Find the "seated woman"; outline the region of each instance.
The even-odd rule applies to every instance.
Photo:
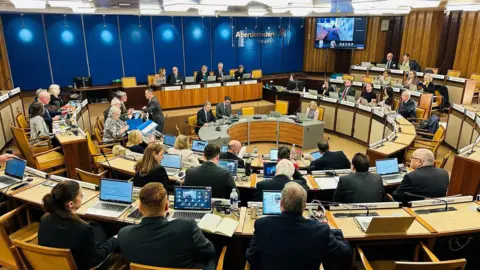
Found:
[[[244,69],[243,65],[239,65],[238,69],[239,70],[235,71],[234,76],[235,76],[235,80],[243,79],[244,74],[245,72],[244,73]]]
[[[364,99],[369,103],[376,103],[377,96],[373,90],[373,84],[371,83],[366,83],[365,87],[365,91],[363,91],[360,97],[357,101],[357,103],[361,103],[361,100]]]
[[[168,153],[170,154],[181,155],[182,167],[192,167],[199,166],[200,164],[199,160],[197,158],[193,153],[193,151],[189,149],[188,140],[188,138],[184,135],[179,135],[176,139],[174,146],[168,149]]]
[[[386,69],[383,73],[383,75],[378,77],[378,81],[379,81],[381,86],[389,86],[391,83],[392,79],[387,70]]]
[[[50,100],[49,105],[57,107],[56,108],[56,110],[58,110],[65,105],[65,103],[62,99],[60,95],[60,89],[59,85],[55,84],[51,84],[48,91],[50,94]]]
[[[393,109],[394,94],[393,89],[393,88],[389,86],[384,88],[384,95],[382,103],[389,106]]]
[[[321,95],[327,96],[328,97],[330,92],[335,92],[335,91],[333,87],[329,85],[329,81],[327,80],[325,80],[323,85],[322,86],[322,90]]]
[[[160,68],[158,74],[155,75],[155,77],[154,84],[157,85],[165,84],[166,82],[166,69],[164,68]]]
[[[429,93],[434,94],[435,90],[435,86],[433,82],[433,78],[432,74],[425,74],[423,83],[421,83],[421,85],[423,89],[423,91]]]
[[[30,139],[35,139],[39,137],[44,137],[49,136],[49,129],[43,117],[45,108],[43,104],[37,101],[37,102],[32,103],[30,107],[30,130],[31,132]]]
[[[309,119],[313,119],[318,120],[319,114],[318,106],[316,102],[315,101],[311,101],[308,108],[306,110],[306,114]]]
[[[80,185],[74,181],[62,181],[53,187],[50,193],[46,194],[43,198],[43,205],[47,213],[41,218],[38,233],[38,244],[46,247],[70,249],[78,269],[89,269],[98,265],[104,261],[110,254],[117,249],[118,241],[116,238],[112,237],[108,239],[96,223],[90,224],[79,217],[76,212],[82,205],[83,194]]]
[[[410,89],[410,87],[417,89],[416,88],[419,82],[419,79],[418,79],[415,71],[409,71],[408,74],[407,78],[404,83],[404,88],[409,89]]]
[[[143,154],[145,150],[143,146],[142,147],[143,139],[143,135],[141,131],[139,130],[132,130],[128,135],[128,140],[126,144],[126,147],[131,151],[137,153]]]
[[[127,131],[128,131],[129,126],[123,121],[120,118],[121,111],[119,107],[111,107],[109,114],[105,122],[104,127],[104,131],[103,142],[110,142],[121,139],[125,136]]]

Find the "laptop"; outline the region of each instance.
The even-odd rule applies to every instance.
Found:
[[[4,188],[20,182],[23,180],[24,175],[26,167],[26,161],[21,159],[15,158],[14,158],[7,161],[6,164],[4,176],[0,176],[0,188]]]
[[[270,111],[269,115],[272,117],[281,117],[281,113],[276,111]]]
[[[175,143],[176,139],[176,136],[165,134],[163,140],[163,144],[169,147],[173,147]]]
[[[410,71],[410,67],[409,66],[399,65],[399,69],[404,71],[408,71],[406,72]]]
[[[398,162],[397,158],[392,158],[388,159],[376,160],[376,169],[377,173],[381,176],[383,181],[387,182],[391,181],[394,182],[400,180],[401,180],[401,175],[399,169]]]
[[[207,79],[208,82],[215,82],[216,80],[216,76],[208,76]]]
[[[313,119],[308,118],[307,114],[305,113],[297,113],[297,115],[296,115],[298,120],[301,121],[308,121]]]
[[[132,201],[133,189],[133,181],[126,181],[110,179],[104,179],[106,178],[100,180],[100,190],[99,201],[87,210],[86,214],[109,217],[113,218],[117,218],[123,214],[131,205]]]
[[[406,233],[414,221],[416,217],[412,216],[399,217],[395,216],[367,216],[365,217],[354,217],[355,222],[363,232],[368,233]]]
[[[192,145],[192,151],[197,153],[198,154],[203,154],[205,148],[208,144],[208,142],[204,141],[197,140],[193,140]]]
[[[158,79],[160,80],[155,80],[154,83],[156,86],[162,85],[166,84],[166,80],[164,79]]]
[[[314,95],[318,95],[318,91],[316,90],[309,90],[311,89],[308,90],[309,94]]]
[[[185,77],[185,83],[194,83],[195,82],[195,78],[192,76],[187,76],[189,77]]]
[[[376,67],[381,68],[386,68],[386,64],[377,63],[376,66]]]
[[[202,219],[205,214],[211,213],[211,209],[212,193],[211,187],[175,186],[174,189],[174,212],[170,219],[170,220],[179,219],[192,219],[198,222]]]
[[[410,84],[409,86],[409,90],[412,91],[418,91],[417,85],[413,84]]]
[[[311,156],[313,160],[316,160],[322,157],[323,155],[318,151],[310,153]]]
[[[176,174],[180,171],[181,167],[181,157],[180,155],[176,155],[164,153],[163,158],[160,165],[164,167],[166,171],[168,176],[172,176]]]
[[[353,96],[348,96],[347,94],[346,99],[347,101],[355,103],[356,101],[355,97]]]
[[[278,149],[270,149],[269,156],[271,161],[277,161],[278,159]]]
[[[238,160],[219,160],[219,166],[227,170],[231,173],[234,178],[235,181],[237,177],[238,165]]]
[[[244,73],[243,78],[244,79],[251,79],[251,73]]]
[[[280,207],[281,195],[281,191],[263,191],[263,207],[262,211],[263,215],[280,215],[281,213]]]
[[[228,145],[222,145],[220,149],[221,153],[226,153],[228,150]]]
[[[276,162],[264,162],[263,165],[263,174],[264,179],[270,179],[274,177],[276,172]]]
[[[329,96],[330,98],[339,99],[339,93],[335,92],[329,92]]]

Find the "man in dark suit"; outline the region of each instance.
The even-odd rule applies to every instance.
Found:
[[[386,68],[387,70],[392,69],[397,69],[397,61],[394,60],[393,57],[394,56],[393,53],[388,53],[386,57],[382,59],[382,61],[381,63],[386,65]]]
[[[38,97],[38,101],[44,105],[44,113],[43,117],[45,122],[49,128],[50,131],[52,131],[52,125],[53,121],[57,121],[60,119],[60,115],[65,114],[68,112],[66,110],[62,112],[58,111],[49,110],[50,105],[49,107],[50,100],[51,98],[49,93],[46,90],[44,91],[39,92]]]
[[[218,166],[220,149],[217,145],[209,144],[205,147],[204,154],[204,158],[205,162],[200,166],[188,169],[187,168],[184,184],[186,186],[201,186],[212,187],[212,196],[215,198],[223,198],[228,199],[232,190],[237,188],[233,177],[229,171]]]
[[[328,141],[321,140],[317,142],[317,146],[322,156],[314,161],[312,161],[308,170],[311,171],[317,170],[340,169],[350,169],[350,162],[346,156],[343,151],[339,151],[333,152],[329,151],[329,146]]]
[[[228,147],[228,151],[220,154],[220,159],[225,160],[237,160],[238,162],[238,167],[241,168],[245,168],[244,160],[238,156],[242,147],[241,143],[237,140],[233,140],[229,142]]]
[[[145,106],[142,108],[144,113],[148,113],[149,115],[149,119],[150,119],[158,125],[156,129],[157,131],[162,132],[163,132],[164,119],[164,115],[163,114],[162,109],[158,100],[153,94],[153,90],[149,88],[145,90],[145,96],[148,101],[148,106]]]
[[[351,86],[352,82],[351,81],[347,79],[344,83],[344,87],[342,88],[340,92],[341,95],[341,99],[344,100],[346,99],[346,96],[355,96],[355,91]]]
[[[224,98],[224,102],[216,104],[216,110],[217,118],[221,119],[223,116],[230,117],[232,112],[231,103],[231,97],[229,96],[225,96]]]
[[[412,118],[416,118],[416,105],[414,101],[410,98],[410,91],[406,90],[402,92],[401,97],[401,102],[398,109],[398,113],[402,115],[405,119]]]
[[[244,73],[245,75],[244,67],[243,65],[239,65],[238,69],[239,70],[235,71],[234,76],[235,76],[235,80],[243,79]]]
[[[222,62],[219,62],[217,68],[218,69],[214,71],[214,76],[216,76],[216,80],[219,81],[223,81],[224,77],[227,76],[228,76],[228,72],[225,71]]]
[[[169,75],[167,79],[167,84],[180,84],[184,83],[185,80],[183,76],[178,73],[178,69],[175,65],[172,69],[172,74]]]
[[[208,126],[208,123],[217,121],[211,110],[211,104],[208,100],[204,103],[204,107],[197,112],[197,121],[195,129],[195,133],[198,134],[199,129],[203,126]]]
[[[311,219],[306,219],[301,215],[306,205],[307,195],[305,189],[295,182],[289,182],[283,188],[280,202],[281,214],[276,216],[268,216],[256,220],[254,234],[246,253],[246,258],[250,265],[252,270],[258,269],[267,270],[289,270],[293,269],[312,270],[318,270],[321,263],[328,270],[332,265],[337,269],[350,269],[352,249],[344,239],[341,231],[332,229],[327,224]]]
[[[357,153],[352,160],[352,173],[348,175],[340,177],[337,187],[333,195],[333,201],[344,203],[367,203],[380,202],[384,201],[385,195],[385,190],[382,179],[379,175],[368,172],[369,168],[369,160],[368,156],[362,153]]]
[[[411,159],[411,167],[415,170],[405,175],[399,187],[393,192],[393,198],[397,201],[406,203],[410,201],[419,200],[423,198],[406,195],[405,192],[413,194],[432,198],[445,196],[449,185],[449,176],[447,171],[434,167],[434,161],[435,159],[433,153],[427,149],[418,149],[413,152]]]
[[[203,82],[207,82],[209,74],[208,73],[208,69],[206,65],[202,65],[201,70],[202,71],[198,72],[197,71],[196,78],[195,82],[198,83]]]
[[[118,236],[119,245],[121,252],[129,263],[137,263],[152,266],[172,268],[190,268],[215,269],[215,265],[213,261],[216,256],[215,248],[211,242],[204,236],[194,220],[177,219],[172,221],[167,221],[166,214],[169,205],[167,192],[161,183],[153,182],[144,186],[140,191],[139,198],[140,202],[138,208],[143,217],[139,224],[125,227],[119,231]]]
[[[407,52],[403,57],[402,65],[408,65],[411,71],[412,70],[418,72],[420,72],[420,67],[416,61],[414,60],[410,60],[410,56]]]

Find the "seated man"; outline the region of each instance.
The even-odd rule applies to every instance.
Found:
[[[52,130],[52,122],[60,120],[60,115],[65,114],[68,112],[66,110],[61,112],[59,111],[55,111],[49,110],[49,104],[51,99],[50,94],[46,91],[41,91],[38,96],[38,101],[43,104],[44,108],[44,113],[43,117],[50,131]]]
[[[289,270],[293,269],[312,270],[318,270],[322,262],[326,270],[333,265],[339,269],[349,269],[351,259],[352,249],[346,240],[344,240],[341,230],[332,230],[327,224],[319,222],[313,219],[307,219],[302,216],[302,212],[306,206],[307,194],[304,188],[294,182],[288,182],[282,190],[280,206],[281,210],[281,215],[264,217],[256,220],[254,224],[255,229],[254,234],[246,253],[246,258],[252,269],[273,270]]]
[[[168,221],[166,215],[169,206],[168,195],[166,190],[161,183],[153,182],[144,186],[140,191],[138,208],[143,217],[139,224],[125,227],[119,231],[118,236],[119,245],[121,252],[129,263],[135,263],[153,266],[173,268],[190,268],[215,269],[215,264],[213,261],[216,256],[215,248],[211,242],[204,236],[194,220],[176,219],[172,221]]]
[[[351,81],[347,79],[344,83],[344,87],[340,90],[341,99],[344,100],[346,99],[346,96],[355,96],[355,91],[351,86],[352,82]]]
[[[279,163],[282,159],[286,159],[290,160],[291,153],[290,149],[286,146],[280,146],[278,149],[278,161]],[[296,180],[304,181],[306,185],[306,180],[304,179],[302,175],[299,171],[299,167],[297,163],[293,162],[292,162],[295,168],[295,170],[292,177]]]
[[[382,179],[379,175],[368,172],[369,166],[369,160],[368,156],[362,153],[357,153],[352,160],[352,173],[348,175],[340,177],[337,188],[333,195],[333,201],[344,203],[362,203],[383,202],[385,195],[385,190]]]
[[[231,103],[231,97],[229,96],[225,96],[223,102],[216,105],[216,110],[217,118],[221,119],[223,117],[230,117],[232,112]]]
[[[232,174],[227,170],[218,166],[220,150],[218,146],[213,144],[209,144],[205,147],[204,154],[204,163],[200,166],[188,169],[187,169],[185,177],[184,186],[195,186],[212,187],[212,198],[223,198],[228,199],[233,189],[237,189]]]
[[[172,74],[169,75],[167,79],[167,84],[182,84],[184,81],[185,80],[183,76],[178,73],[178,69],[175,65],[172,69]]]
[[[220,159],[235,160],[239,161],[238,162],[238,167],[241,168],[245,168],[244,160],[238,156],[242,147],[241,143],[240,142],[236,140],[232,140],[231,142],[230,140],[228,147],[228,151],[220,154]]]
[[[317,146],[322,156],[314,161],[312,161],[307,171],[322,170],[349,169],[351,164],[347,157],[342,151],[338,151],[334,152],[329,151],[329,146],[328,141],[321,140],[317,142]]]
[[[402,92],[401,97],[401,102],[398,109],[398,113],[402,115],[405,119],[412,118],[416,118],[416,106],[415,101],[413,101],[410,97],[410,91],[406,90]]]
[[[197,121],[195,129],[195,133],[198,134],[199,129],[203,126],[208,126],[208,123],[217,121],[211,110],[211,104],[208,100],[204,103],[204,107],[197,112]]]
[[[223,81],[224,76],[228,76],[228,71],[227,73],[224,69],[224,66],[222,62],[219,62],[217,66],[217,68],[214,72],[214,76],[215,76],[217,81]]]
[[[443,169],[435,168],[434,165],[434,155],[429,149],[417,149],[412,153],[410,167],[415,170],[405,175],[399,187],[393,192],[393,198],[397,201],[406,203],[410,201],[419,200],[423,198],[419,197],[410,196],[404,193],[408,193],[433,198],[446,196],[447,191],[449,184],[449,177],[448,172]]]

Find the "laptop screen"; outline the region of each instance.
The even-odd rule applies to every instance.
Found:
[[[20,180],[23,180],[25,170],[26,166],[26,161],[21,159],[15,158],[8,160],[6,163],[5,175],[16,178]]]
[[[161,166],[169,168],[173,168],[180,169],[181,167],[181,156],[179,155],[175,155],[163,153],[163,158],[161,162]]]
[[[236,176],[237,175],[238,161],[236,160],[219,160],[219,166],[223,168],[224,168],[232,173],[232,175]]]
[[[128,203],[128,204],[132,203],[133,185],[133,181],[126,181],[110,179],[101,179],[100,188],[100,200],[103,201],[113,202],[120,203]]]
[[[221,148],[221,153],[226,153],[228,150],[228,145],[222,145]]]
[[[313,160],[316,160],[322,157],[323,155],[318,151],[314,152],[313,151],[310,155],[312,156]]]
[[[399,170],[397,158],[391,158],[393,159],[376,160],[376,166],[377,174],[382,175],[394,174],[399,173]]]
[[[167,135],[166,133],[164,137],[164,143],[163,141],[164,145],[166,145],[172,147],[174,146],[176,139],[176,137],[172,135]]]
[[[211,187],[193,187],[179,186],[175,186],[174,191],[174,210],[211,210]]]
[[[263,215],[276,215],[281,214],[280,206],[281,196],[281,191],[263,191]]]
[[[278,149],[271,149],[270,152],[270,160],[277,160],[278,158]]]
[[[205,148],[208,144],[209,143],[205,141],[193,140],[192,146],[192,150],[196,152],[201,152],[203,153]]]
[[[275,176],[276,170],[276,162],[264,162],[263,166],[265,167],[263,168],[264,174],[264,178],[273,178]]]

